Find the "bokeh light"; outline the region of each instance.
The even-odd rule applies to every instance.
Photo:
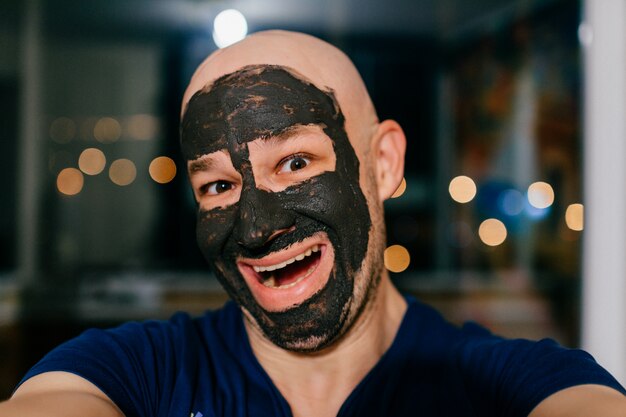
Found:
[[[593,40],[593,31],[592,26],[585,22],[582,22],[578,27],[578,37],[579,41],[583,46],[588,47],[592,44]]]
[[[96,140],[102,143],[111,143],[117,141],[121,136],[121,132],[122,132],[120,123],[116,119],[109,117],[103,117],[97,121],[94,127],[93,134]]]
[[[576,204],[572,204],[567,207],[565,215],[565,219],[567,226],[571,229],[575,231],[582,231],[584,228],[584,205],[577,203]]]
[[[524,214],[529,218],[536,221],[546,218],[549,214],[552,207],[543,208],[543,209],[535,207],[527,201],[524,208]]]
[[[410,263],[410,256],[408,250],[404,247],[400,245],[393,245],[384,250],[384,262],[386,269],[392,272],[397,273],[401,272],[407,269]]]
[[[505,225],[499,220],[493,218],[483,221],[479,227],[478,233],[480,238],[482,242],[489,246],[497,246],[503,243],[507,236],[507,231]]]
[[[52,140],[58,143],[64,144],[69,142],[75,137],[76,133],[76,126],[75,122],[71,119],[66,117],[59,117],[52,122],[49,129],[49,134]]]
[[[104,170],[106,163],[106,158],[103,152],[96,148],[88,148],[83,151],[79,157],[78,163],[80,170],[84,173],[88,175],[96,175],[100,173]]]
[[[247,35],[248,27],[245,16],[237,10],[233,9],[229,9],[221,12],[215,17],[213,25],[213,37],[214,41],[219,48],[223,48],[241,40]]]
[[[462,203],[466,203],[471,201],[475,197],[476,193],[476,185],[474,181],[470,178],[466,176],[457,176],[450,181],[449,188],[449,192],[452,199],[457,202]]]
[[[523,211],[525,204],[524,196],[520,191],[513,189],[508,189],[500,194],[498,201],[502,211],[509,216],[514,216],[519,215]]]
[[[83,187],[84,183],[84,178],[82,174],[78,169],[74,168],[65,168],[59,172],[56,183],[58,191],[63,194],[71,196],[80,193]]]
[[[554,192],[552,188],[548,183],[544,182],[535,182],[528,187],[528,200],[531,205],[536,208],[540,209],[544,209],[549,207],[553,204],[554,200]]]
[[[149,140],[154,139],[158,136],[159,130],[159,121],[157,117],[149,114],[139,114],[128,117],[126,121],[125,131],[129,138],[139,140]]]
[[[176,175],[177,170],[175,162],[170,158],[165,156],[161,156],[156,158],[150,163],[149,168],[149,173],[151,178],[156,182],[162,184],[168,183],[173,180]]]
[[[392,195],[391,198],[397,198],[403,195],[406,190],[407,185],[406,182],[405,178],[403,178],[401,183],[396,190]]]
[[[135,164],[131,161],[127,159],[119,159],[114,161],[111,165],[109,169],[109,177],[112,182],[120,186],[126,186],[130,184],[135,180],[136,176],[136,169]]]

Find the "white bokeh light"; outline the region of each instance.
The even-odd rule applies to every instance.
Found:
[[[241,40],[247,35],[248,27],[247,22],[243,14],[237,10],[233,9],[229,9],[221,12],[215,17],[213,28],[213,37],[214,41],[219,48],[223,48]]]
[[[578,35],[579,41],[583,46],[588,47],[592,45],[593,39],[593,30],[590,24],[586,23],[587,22],[582,22],[578,28]]]
[[[528,188],[527,195],[529,203],[534,207],[540,209],[544,209],[549,207],[553,204],[555,196],[554,191],[551,185],[545,182],[538,181],[532,184]]]

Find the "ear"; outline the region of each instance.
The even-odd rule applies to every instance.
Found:
[[[379,200],[382,202],[390,198],[399,186],[403,178],[404,172],[404,161],[406,146],[406,138],[402,129],[398,123],[392,120],[385,120],[378,125],[377,131],[371,143],[370,154],[374,160],[373,162],[376,169],[376,177]]]

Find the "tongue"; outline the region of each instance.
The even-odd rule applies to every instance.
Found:
[[[278,287],[287,285],[293,283],[299,278],[306,275],[310,270],[315,268],[319,262],[320,256],[320,252],[316,252],[310,256],[304,258],[303,260],[292,263],[281,269],[273,271],[273,275],[275,280],[275,286]]]

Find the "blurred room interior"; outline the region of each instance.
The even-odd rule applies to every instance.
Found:
[[[405,182],[386,206],[388,243],[384,261],[398,287],[439,308],[452,322],[477,321],[506,336],[537,339],[549,336],[568,346],[584,346],[624,384],[626,377],[626,223],[626,178],[624,167],[626,8],[621,0],[600,2],[568,0],[263,0],[5,0],[0,3],[0,170],[3,192],[0,201],[0,396],[7,397],[23,373],[49,349],[91,326],[109,326],[132,319],[166,318],[178,309],[198,313],[221,305],[227,299],[196,247],[194,227],[196,209],[178,150],[179,103],[186,83],[197,64],[244,21],[249,33],[274,27],[311,33],[340,47],[352,58],[367,84],[381,119],[394,117],[405,129],[408,139]],[[225,24],[227,33],[220,32],[216,16],[227,9],[238,9]]]

